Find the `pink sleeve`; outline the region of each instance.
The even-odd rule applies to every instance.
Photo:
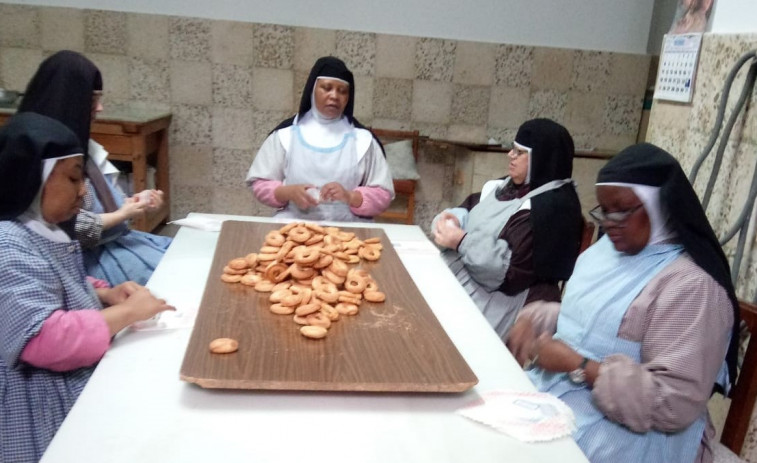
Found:
[[[252,184],[251,188],[256,198],[261,202],[268,206],[278,208],[285,206],[287,202],[281,202],[276,199],[274,195],[275,189],[284,184],[281,181],[264,179],[256,179]]]
[[[110,345],[110,331],[103,317],[98,310],[79,310],[73,311],[57,310],[44,322],[39,333],[28,342],[21,354],[20,359],[25,362],[34,366],[55,371],[69,371],[77,368],[94,365],[104,354]]]
[[[95,278],[95,277],[90,276],[86,276],[86,280],[96,289],[111,288],[111,286],[107,281]]]
[[[360,206],[355,208],[351,207],[350,209],[353,214],[364,217],[372,217],[377,215],[384,211],[388,208],[391,201],[391,193],[382,187],[376,186],[360,186],[353,190],[362,193],[363,201]]]

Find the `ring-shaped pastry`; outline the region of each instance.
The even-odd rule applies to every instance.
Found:
[[[289,268],[286,264],[282,263],[278,263],[274,261],[266,267],[264,274],[266,279],[275,283],[279,283],[287,278],[289,274]]]
[[[380,291],[364,291],[363,295],[366,301],[371,302],[384,302],[386,298],[386,294]]]
[[[358,255],[362,258],[369,261],[375,261],[380,258],[381,252],[373,247],[369,246],[364,246],[358,250]]]
[[[239,275],[227,274],[225,273],[221,275],[221,280],[227,283],[236,283],[240,282],[243,276],[244,275]]]
[[[258,282],[262,280],[262,276],[260,274],[256,273],[249,273],[247,274],[242,276],[240,283],[247,286],[251,286],[254,287]]]
[[[301,244],[305,242],[312,237],[312,232],[303,226],[297,226],[289,230],[288,236],[291,240]]]
[[[339,303],[334,307],[340,314],[347,315],[356,315],[358,312],[358,306],[354,304],[346,303]]]
[[[323,269],[322,271],[322,275],[328,280],[336,285],[340,285],[344,283],[346,277],[342,277],[337,275],[328,269]]]
[[[306,319],[309,325],[314,326],[320,326],[327,329],[331,326],[331,322],[330,318],[323,313],[319,311],[306,316]],[[319,305],[319,309],[320,311],[320,303]]]
[[[291,291],[287,289],[279,289],[271,292],[269,299],[270,302],[275,303],[280,303],[287,297],[292,295]]]
[[[316,262],[319,258],[321,254],[317,248],[303,247],[299,247],[295,252],[294,258],[296,263],[302,266],[310,266]]]
[[[341,277],[347,276],[349,269],[348,265],[343,261],[339,259],[333,260],[328,269],[335,274]]]
[[[232,269],[237,270],[241,270],[246,269],[250,267],[247,261],[244,257],[239,257],[241,258],[236,258],[229,261],[227,265],[229,267]]]
[[[328,303],[334,303],[338,301],[339,296],[339,292],[335,284],[329,282],[328,284],[325,284],[316,289],[315,292],[316,297],[321,300]]]
[[[348,276],[344,284],[344,288],[351,293],[356,294],[360,294],[366,289],[367,283],[366,279],[356,275]]]
[[[272,230],[266,234],[265,238],[265,242],[267,245],[279,248],[285,243],[286,239],[284,235],[280,231],[276,230]]]

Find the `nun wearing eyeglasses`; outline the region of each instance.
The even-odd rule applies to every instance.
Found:
[[[129,221],[163,206],[163,192],[156,190],[144,190],[131,197],[125,197],[117,184],[120,173],[108,160],[108,154],[104,147],[90,138],[91,125],[99,112],[103,110],[102,101],[103,80],[100,71],[92,61],[78,52],[63,50],[53,54],[43,61],[27,86],[19,111],[39,113],[60,121],[76,133],[84,150],[87,191],[83,207],[67,231],[84,246],[84,261],[88,274],[114,286],[131,280],[141,285],[146,284],[171,242],[171,238],[130,229]]]
[[[555,395],[572,407],[578,424],[574,438],[591,462],[712,462],[711,443],[715,433],[705,406],[714,388],[727,391],[736,374],[738,307],[727,261],[695,193],[677,161],[669,153],[649,143],[628,147],[609,161],[599,172],[595,193],[600,205],[591,212],[607,233],[579,257],[574,274],[568,282],[562,304],[534,304],[524,309],[512,330],[507,344],[521,364],[533,366],[528,373],[538,389]]]
[[[313,66],[302,94],[299,111],[295,116],[284,121],[275,128],[260,148],[247,175],[246,182],[259,202],[277,209],[275,217],[314,221],[369,221],[388,207],[394,196],[393,183],[382,147],[369,130],[362,126],[353,115],[355,94],[355,85],[353,75],[342,61],[334,57],[321,57]]]
[[[85,275],[80,245],[58,226],[77,215],[85,193],[83,150],[76,135],[59,121],[34,113],[24,112],[14,116],[0,132],[0,281],[0,462],[37,462],[91,375],[96,364],[109,347],[111,338],[128,324],[149,318],[161,311],[174,309],[150,294],[149,290],[130,282],[111,288],[94,289]]]
[[[572,137],[564,127],[550,119],[534,119],[521,124],[509,153],[509,171],[507,176],[486,183],[481,192],[469,196],[459,207],[445,210],[434,218],[431,226],[435,242],[443,248],[442,257],[500,337],[504,339],[523,305],[535,300],[560,301],[559,282],[570,277],[579,251],[583,222],[579,200],[571,177],[574,148]]]

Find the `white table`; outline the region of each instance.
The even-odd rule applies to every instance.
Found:
[[[42,462],[162,462],[321,462],[328,463],[357,462],[473,462],[553,462],[566,463],[587,461],[573,440],[566,438],[548,443],[526,444],[454,413],[491,389],[534,391],[533,386],[437,254],[417,250],[417,246],[430,244],[418,226],[367,224],[384,229],[414,281],[455,345],[478,377],[479,385],[463,394],[384,394],[209,390],[179,380],[179,371],[191,332],[190,327],[151,331],[125,331],[115,340],[44,455]],[[188,315],[199,306],[219,233],[182,227],[147,286],[155,293]],[[257,217],[209,216],[220,219],[273,221]]]

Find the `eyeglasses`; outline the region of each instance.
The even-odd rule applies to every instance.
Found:
[[[513,146],[509,152],[507,154],[509,158],[514,160],[518,158],[523,155],[527,155],[529,151],[522,149],[520,149],[514,146]]]
[[[602,210],[601,206],[599,205],[589,211],[589,215],[597,222],[601,224],[603,222],[612,222],[618,225],[624,224],[630,217],[636,211],[644,205],[641,203],[631,208],[623,211],[618,211],[606,213]]]

